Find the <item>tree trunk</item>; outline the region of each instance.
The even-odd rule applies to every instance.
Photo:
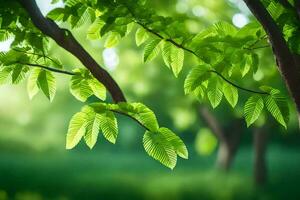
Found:
[[[290,94],[296,105],[298,116],[300,116],[300,86],[299,88],[300,82],[300,60],[299,55],[293,54],[290,50],[286,42],[280,29],[276,23],[262,3],[261,1],[257,0],[244,0],[244,1],[253,14],[263,27],[267,34],[273,50],[276,60],[278,68],[281,73],[282,77],[285,82]],[[300,15],[299,0],[297,0],[295,5],[296,11]],[[300,120],[299,125],[300,127]]]
[[[222,170],[225,171],[229,171],[234,155],[234,154],[230,149],[232,148],[230,148],[228,143],[223,141],[224,142],[220,141],[220,143],[217,156],[216,165],[217,168]]]
[[[242,133],[240,120],[235,120],[237,121],[233,122],[233,126],[230,126],[229,130],[227,130],[220,124],[218,120],[206,106],[201,106],[199,110],[200,112],[201,118],[205,121],[207,125],[212,131],[218,139],[219,143],[219,145],[216,163],[216,167],[221,170],[225,171],[229,171],[234,157],[240,143],[240,140]]]
[[[253,135],[254,141],[254,180],[256,185],[263,185],[266,183],[267,179],[267,172],[266,155],[267,145],[268,135],[264,132],[262,128],[258,128],[254,131]]]
[[[235,155],[240,144],[240,140],[242,135],[242,131],[239,127],[238,129],[240,123],[235,122],[233,126],[231,126],[231,130],[235,130],[230,133],[232,134],[226,134],[225,136],[225,140],[220,140],[219,143],[220,144],[219,146],[216,163],[216,167],[224,171],[229,171],[232,165]]]

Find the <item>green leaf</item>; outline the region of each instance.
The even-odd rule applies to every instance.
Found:
[[[119,33],[114,32],[110,32],[110,33],[105,42],[104,47],[107,48],[111,48],[115,46],[119,43],[121,36],[120,37]]]
[[[165,41],[163,45],[162,53],[165,64],[170,68],[171,68],[175,76],[176,78],[182,69],[184,58],[184,50],[177,47],[169,42]]]
[[[221,21],[214,24],[215,29],[219,34],[227,36],[226,35],[234,36],[238,31],[236,27],[229,23],[224,21]]]
[[[0,85],[5,83],[9,81],[7,80],[11,73],[12,69],[9,67],[3,67],[0,71]]]
[[[51,3],[51,4],[55,4],[59,2],[61,0],[52,0]]]
[[[196,151],[201,155],[208,155],[212,154],[212,152],[216,149],[217,145],[217,139],[213,133],[212,133],[210,129],[204,128],[198,132],[198,133],[196,137],[195,144]]]
[[[241,72],[243,78],[249,71],[251,67],[251,57],[249,55],[245,55],[244,59],[242,63],[242,67]]]
[[[155,39],[151,41],[145,46],[144,53],[144,62],[150,61],[153,60],[159,53],[159,49],[160,51],[159,45],[161,41],[160,39]]]
[[[82,5],[82,3],[81,6],[76,8],[75,8],[77,13],[72,13],[72,14],[69,18],[69,20],[68,20],[71,25],[72,28],[77,28],[81,26],[94,20],[95,16],[94,10],[91,8],[85,5]],[[76,4],[79,5],[80,4]]]
[[[236,88],[233,86],[227,83],[224,83],[223,88],[223,92],[226,99],[230,105],[234,108],[236,105],[238,101],[238,92],[237,88]]]
[[[259,87],[260,89],[261,90],[269,94],[281,93],[280,92],[280,91],[269,86],[263,85],[265,86],[261,86]]]
[[[70,90],[73,96],[80,101],[84,102],[88,99],[87,98],[91,96],[93,92],[89,85],[87,80],[85,79],[80,75],[73,75],[70,82]]]
[[[101,20],[98,17],[88,29],[87,34],[87,38],[91,40],[101,39],[99,38],[101,38],[100,33],[101,28],[103,27],[105,23]]]
[[[12,71],[12,82],[13,84],[17,84],[24,80],[25,78],[26,73],[29,69],[28,67],[20,65],[16,65],[16,67],[15,65]]]
[[[76,113],[72,118],[70,122],[66,139],[66,149],[71,149],[75,147],[80,141],[81,139],[84,135],[86,131],[86,114],[83,112],[78,112],[80,113]]]
[[[222,99],[223,95],[221,88],[223,86],[220,84],[218,79],[210,79],[208,83],[207,91],[207,95],[210,102],[213,108],[216,108],[220,103]]]
[[[152,110],[150,109],[146,106],[140,103],[127,103],[121,102],[123,103],[118,103],[117,105],[113,104],[110,105],[110,109],[118,111],[122,113],[124,113],[132,117],[138,121],[150,130],[152,131],[156,131],[159,127],[156,117]]]
[[[137,47],[138,46],[139,46],[145,42],[149,37],[148,34],[144,28],[139,28],[136,32],[135,37]]]
[[[184,83],[184,88],[185,94],[188,94],[194,91],[197,87],[202,86],[200,85],[210,77],[210,73],[208,73],[208,71],[210,67],[207,65],[200,65],[192,68],[192,69],[187,76]]]
[[[43,92],[47,98],[51,101],[52,101],[55,95],[56,91],[56,83],[55,78],[50,71],[43,70],[39,73],[38,80],[38,85],[39,87]]]
[[[100,114],[99,116],[100,124],[100,128],[102,132],[104,137],[110,142],[114,144],[115,144],[117,138],[118,132],[117,120],[116,119],[114,115],[111,111],[107,111],[105,112]]]
[[[206,90],[205,86],[201,85],[200,86],[196,88],[193,92],[193,95],[200,101],[204,98],[206,91]]]
[[[93,77],[89,71],[85,69],[78,69],[74,70],[75,73],[76,74],[72,76],[70,83],[70,90],[73,96],[80,101],[85,102],[88,98],[94,94],[97,97],[102,100],[106,100],[106,89],[102,83],[101,83]]]
[[[261,96],[257,95],[253,96],[251,96],[246,102],[244,108],[244,113],[247,125],[247,127],[248,127],[256,121],[261,113],[263,109],[264,105],[263,99]]]
[[[119,17],[115,20],[115,24],[120,26],[125,25],[126,25],[132,22],[132,18],[126,17]]]
[[[286,9],[284,8],[282,4],[276,1],[271,1],[267,8],[268,11],[272,17],[273,18],[276,20]]]
[[[96,143],[97,141],[99,131],[100,127],[100,122],[99,115],[97,114],[93,111],[85,111],[86,115],[85,123],[86,129],[86,131],[84,135],[84,139],[89,148],[92,149]]]
[[[280,124],[286,128],[287,128],[287,124],[289,120],[289,109],[286,98],[276,92],[274,92],[270,94],[272,95],[268,95],[264,98],[265,104],[267,109],[271,114]]]
[[[34,68],[31,72],[28,78],[27,83],[27,91],[30,99],[32,99],[38,92],[39,91],[38,82],[39,72],[40,74],[41,70],[40,68]]]
[[[47,14],[47,17],[55,21],[59,21],[63,20],[65,13],[65,12],[64,8],[56,8],[52,10]]]
[[[173,147],[167,139],[162,134],[158,133],[146,131],[143,138],[143,145],[145,149],[145,150],[148,154],[149,155],[160,162],[164,165],[172,169],[176,166],[177,158],[176,152],[175,151]]]
[[[158,132],[164,135],[168,142],[173,146],[175,151],[177,155],[185,159],[188,159],[188,151],[184,143],[177,135],[167,128],[162,127],[160,128],[159,128]]]
[[[100,99],[104,101],[106,98],[106,89],[104,85],[94,78],[90,79],[88,79],[88,84],[93,92],[94,95]]]
[[[11,38],[12,35],[7,31],[3,30],[0,30],[0,42],[4,42]]]
[[[253,73],[256,73],[258,69],[259,65],[259,59],[258,54],[254,53],[251,54],[252,60],[252,65]]]

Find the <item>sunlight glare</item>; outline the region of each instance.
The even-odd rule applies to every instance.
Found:
[[[12,43],[14,39],[12,38],[9,39],[5,41],[1,42],[0,43],[0,52],[6,52],[10,50],[11,43]]]
[[[116,51],[115,48],[108,48],[104,50],[102,54],[104,61],[105,66],[111,71],[115,70],[117,66],[119,63],[119,56],[118,56]]]
[[[60,1],[54,4],[51,4],[51,0],[37,0],[37,4],[41,11],[44,16],[46,16],[48,12],[56,8],[63,7],[64,7],[64,5],[63,1]]]
[[[207,13],[206,9],[201,6],[195,6],[192,10],[193,15],[197,17],[199,17],[203,16]]]
[[[241,13],[239,13],[235,14],[232,18],[232,21],[235,26],[240,28],[246,25],[249,21],[249,20],[245,15]]]

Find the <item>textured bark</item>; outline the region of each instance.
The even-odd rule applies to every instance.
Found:
[[[267,168],[266,155],[267,147],[268,135],[263,128],[258,128],[256,129],[255,129],[253,134],[254,150],[254,180],[257,186],[258,185],[263,185],[266,183],[267,179]]]
[[[231,126],[229,131],[222,127],[222,126],[216,118],[207,107],[202,106],[199,110],[201,117],[219,140],[219,145],[216,163],[216,167],[222,170],[226,171],[230,170],[234,157],[237,151],[239,145],[242,132],[240,124],[240,120],[238,120],[234,122],[232,128]]]
[[[81,61],[82,64],[92,73],[94,77],[106,87],[115,102],[119,102],[126,101],[125,97],[117,83],[114,80],[107,71],[102,68],[90,55],[79,43],[68,30],[59,28],[57,24],[51,20],[44,17],[41,12],[36,3],[35,0],[18,0],[27,12],[29,15],[34,25],[42,32],[46,35],[53,39],[57,44],[72,54]]]
[[[300,65],[299,56],[295,55],[290,51],[286,42],[283,37],[282,33],[274,20],[263,5],[260,0],[244,0],[244,1],[253,14],[261,24],[266,32],[269,38],[275,56],[279,71],[280,71],[292,98],[293,98],[297,108],[298,114],[299,116],[300,110]]]

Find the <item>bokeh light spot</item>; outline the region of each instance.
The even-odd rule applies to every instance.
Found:
[[[116,48],[108,48],[104,50],[102,54],[105,66],[111,71],[115,70],[117,66],[119,63],[119,57],[115,49]]]
[[[241,13],[239,13],[235,14],[232,18],[232,21],[235,26],[240,28],[246,25],[249,21],[249,20],[245,15]]]

